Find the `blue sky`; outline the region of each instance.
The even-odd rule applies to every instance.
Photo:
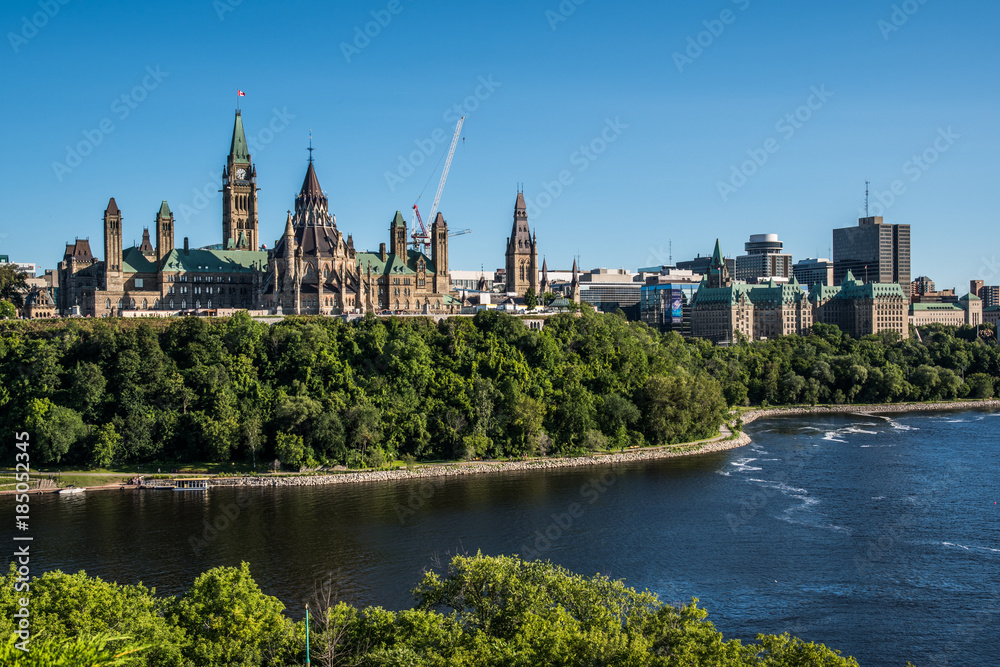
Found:
[[[710,253],[717,235],[727,255],[737,255],[750,233],[778,233],[795,258],[829,256],[833,228],[856,224],[868,179],[888,222],[912,224],[914,275],[928,274],[941,287],[967,288],[970,277],[1000,283],[1000,241],[994,197],[1000,134],[997,116],[1000,9],[994,1],[812,2],[741,0],[678,3],[559,0],[480,4],[407,0],[338,3],[188,0],[167,3],[82,0],[7,0],[0,8],[3,159],[0,163],[0,254],[54,268],[68,240],[88,236],[101,256],[102,213],[111,195],[123,210],[126,242],[137,241],[165,198],[177,216],[177,235],[197,246],[221,242],[221,203],[216,182],[229,146],[237,88],[244,89],[243,112],[261,188],[261,240],[273,244],[305,173],[309,131],[313,133],[317,171],[342,231],[353,234],[358,248],[376,248],[397,208],[407,214],[419,195],[423,212],[430,209],[457,109],[468,116],[440,208],[453,229],[474,230],[452,240],[451,268],[501,267],[518,182],[523,184],[542,253],[552,268],[567,268],[578,253],[583,267],[639,267],[674,260]]]

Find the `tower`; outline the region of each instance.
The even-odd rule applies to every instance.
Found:
[[[157,267],[161,266],[162,260],[174,249],[174,218],[165,199],[155,219],[156,239],[156,257]]]
[[[114,198],[111,198],[107,208],[104,213],[104,244],[105,266],[105,291],[120,290],[122,285],[123,241],[123,235],[121,223],[122,217]]]
[[[532,237],[529,228],[526,206],[523,193],[519,191],[516,198],[513,225],[511,234],[507,241],[506,258],[506,291],[522,297],[529,288],[537,291],[537,256],[536,239]]]
[[[539,287],[539,299],[546,293],[550,291],[550,283],[548,275],[547,262],[543,257],[541,281]]]
[[[236,113],[231,146],[223,174],[223,248],[227,250],[255,250],[259,248],[258,239],[258,214],[256,174],[248,149],[241,117],[241,113],[238,109]]]
[[[570,286],[570,299],[577,304],[581,304],[581,299],[579,279],[579,272],[576,260],[574,259],[572,270],[572,278]]]
[[[402,258],[406,259],[406,224],[400,211],[396,211],[393,221],[391,221],[389,230],[390,234],[390,253]]]
[[[707,287],[712,288],[726,287],[730,286],[732,282],[728,267],[722,255],[719,240],[717,239],[711,261],[708,268]]]
[[[433,291],[438,294],[450,292],[450,285],[448,251],[448,228],[441,212],[438,212],[432,226],[431,232],[432,258],[435,270],[433,281]]]

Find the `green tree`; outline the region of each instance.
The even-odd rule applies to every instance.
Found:
[[[225,567],[215,568],[199,576],[188,591],[176,602],[171,611],[171,621],[191,638],[191,643],[184,648],[184,656],[194,664],[224,667],[254,667],[292,662],[298,655],[296,630],[291,622],[283,616],[284,606],[277,598],[265,595],[251,577],[249,566],[245,561],[240,567]]]
[[[280,433],[276,437],[275,454],[282,464],[291,467],[296,470],[300,470],[306,463],[309,456],[301,435]]]
[[[7,301],[17,308],[22,308],[24,304],[24,295],[29,290],[26,282],[27,274],[18,270],[11,264],[4,263],[0,265],[0,300]]]
[[[528,310],[533,310],[538,303],[538,298],[534,288],[529,288],[526,292],[524,296],[525,305]]]
[[[113,423],[107,423],[94,430],[94,439],[91,463],[95,468],[109,468],[119,460],[122,437],[117,432]]]

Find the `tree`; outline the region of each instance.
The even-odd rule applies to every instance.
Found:
[[[294,434],[278,433],[276,440],[275,453],[282,464],[289,466],[296,470],[300,470],[307,462],[307,458],[311,458],[308,453],[304,445],[302,436]]]
[[[537,294],[533,288],[529,288],[526,292],[524,296],[525,305],[528,310],[533,310],[536,306],[538,302]]]
[[[8,301],[0,300],[0,319],[11,319],[15,318],[17,314],[17,310],[13,304]]]
[[[97,428],[94,433],[94,437],[93,452],[91,462],[94,467],[101,468],[109,468],[119,459],[122,438],[117,432],[113,423],[108,423]]]
[[[29,290],[26,282],[27,274],[18,270],[12,264],[4,263],[0,265],[0,300],[7,301],[17,308],[22,308],[24,305],[24,295]]]
[[[192,641],[184,650],[185,657],[199,665],[246,667],[291,663],[296,659],[298,651],[297,633],[292,623],[283,616],[284,605],[276,598],[263,594],[251,576],[248,563],[244,562],[238,567],[223,567],[215,568],[199,576],[188,591],[176,602],[171,611],[171,622],[186,632]]]

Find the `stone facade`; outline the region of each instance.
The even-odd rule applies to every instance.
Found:
[[[896,332],[904,339],[909,337],[909,330],[907,313],[909,298],[898,283],[866,283],[856,280],[852,272],[848,271],[842,285],[832,287],[816,285],[810,290],[809,299],[813,307],[815,322],[836,325],[843,331],[855,338],[887,330]]]
[[[780,284],[773,280],[760,284],[733,283],[717,239],[715,250],[706,276],[695,295],[691,308],[691,334],[718,343],[732,343],[742,339],[754,341],[785,335],[806,333],[812,327],[812,309],[800,284],[793,277],[791,282]]]
[[[511,234],[507,241],[506,255],[506,292],[522,296],[530,289],[539,294],[536,237],[531,234],[529,227],[525,200],[522,192],[518,192],[516,198],[513,224]]]
[[[438,213],[431,229],[431,258],[418,249],[407,249],[407,229],[401,213],[397,211],[389,226],[389,249],[383,242],[377,252],[360,252],[355,250],[353,238],[340,233],[335,216],[329,212],[329,201],[319,184],[314,165],[310,159],[301,191],[296,198],[294,215],[289,211],[284,232],[269,254],[264,301],[266,307],[284,314],[317,314],[333,315],[390,311],[410,314],[457,313],[461,303],[451,296],[448,269],[448,228],[443,216]]]
[[[953,326],[961,326],[965,325],[978,326],[984,322],[984,313],[981,299],[970,293],[958,300],[958,303],[915,303],[910,306],[909,313],[909,322],[914,326],[923,326],[934,323],[938,323]]]

